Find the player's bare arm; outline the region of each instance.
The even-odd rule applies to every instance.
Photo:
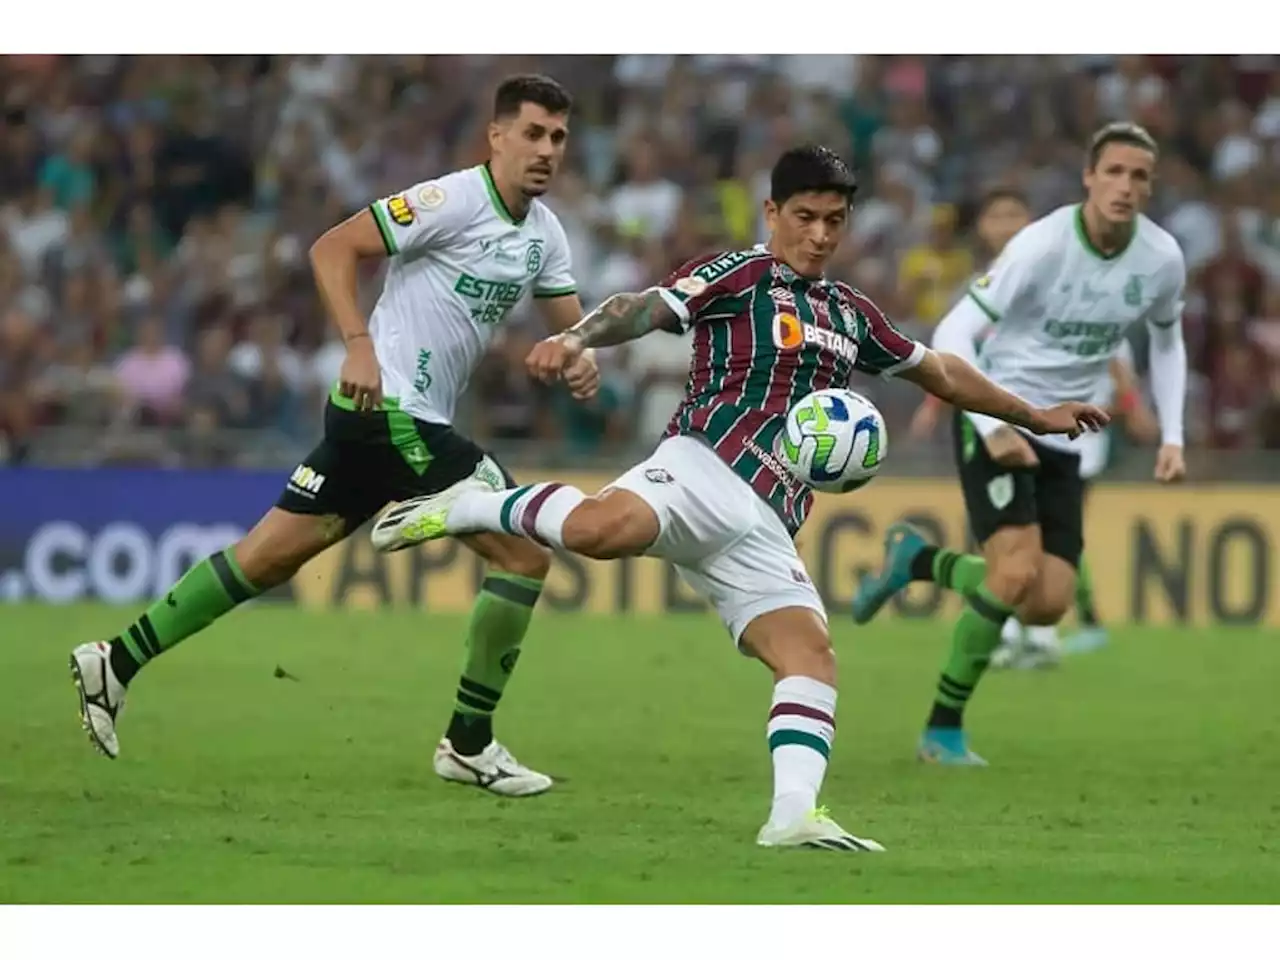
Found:
[[[361,259],[386,256],[386,248],[372,213],[366,208],[325,232],[310,248],[310,260],[316,285],[327,312],[338,328],[347,350],[340,372],[339,390],[343,396],[353,399],[359,409],[374,410],[382,401],[381,377],[378,362],[366,321],[358,302],[358,264]]]
[[[593,349],[587,348],[565,367],[563,378],[573,397],[579,400],[588,400],[595,396],[599,387],[599,373]],[[582,320],[581,303],[576,293],[553,297],[540,297],[535,300],[547,326],[553,335],[562,333],[572,328]]]
[[[536,344],[526,361],[530,374],[546,383],[554,381],[586,350],[598,347],[616,346],[639,338],[655,330],[679,330],[679,320],[655,287],[639,293],[619,293],[608,298],[569,329]]]
[[[915,383],[942,401],[972,412],[988,415],[1038,434],[1061,433],[1074,438],[1084,431],[1102,429],[1110,420],[1105,411],[1091,404],[1069,402],[1043,409],[1033,407],[1017,396],[997,385],[961,356],[929,350],[918,365],[902,373],[901,377]]]

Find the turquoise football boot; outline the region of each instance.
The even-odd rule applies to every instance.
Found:
[[[912,582],[912,561],[929,543],[911,524],[900,522],[890,526],[886,532],[884,565],[879,573],[865,575],[859,585],[852,603],[853,620],[859,624],[865,624],[875,617],[883,605]]]
[[[988,767],[987,761],[969,749],[967,739],[963,729],[954,727],[933,727],[926,729],[920,741],[917,753],[918,759],[923,762],[941,765]]]

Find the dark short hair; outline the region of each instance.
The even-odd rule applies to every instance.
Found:
[[[857,188],[856,178],[844,161],[833,151],[821,145],[804,145],[789,150],[782,154],[772,169],[770,197],[779,207],[796,194],[812,192],[840,194],[850,205]]]
[[[1025,193],[1016,187],[1001,185],[989,189],[982,195],[977,208],[977,215],[981,216],[994,204],[1003,200],[1014,201],[1030,211],[1030,203]]]
[[[552,114],[566,114],[571,110],[573,103],[572,97],[562,85],[548,76],[533,74],[520,74],[507,77],[500,83],[494,97],[493,120],[499,120],[516,116],[524,103],[533,103],[542,107]]]
[[[1116,121],[1108,124],[1096,132],[1091,139],[1088,152],[1088,165],[1091,170],[1095,167],[1105,147],[1110,144],[1124,144],[1148,151],[1156,160],[1159,155],[1159,149],[1155,140],[1146,129],[1135,123],[1124,121]]]

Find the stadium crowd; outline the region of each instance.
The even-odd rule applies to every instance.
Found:
[[[577,96],[566,168],[547,199],[569,233],[580,291],[588,308],[615,290],[644,288],[692,254],[760,240],[759,210],[772,157],[798,140],[822,140],[855,162],[862,184],[852,230],[835,269],[924,338],[983,259],[970,234],[975,208],[985,189],[1006,184],[1024,191],[1037,215],[1078,198],[1084,141],[1110,118],[1137,119],[1156,135],[1164,149],[1152,215],[1181,241],[1192,277],[1185,320],[1194,375],[1189,430],[1194,445],[1218,449],[1280,449],[1280,56],[628,56],[557,57],[55,57],[0,57],[0,462],[289,463],[318,436],[321,401],[343,358],[312,287],[306,252],[316,235],[371,199],[483,158],[488,97],[499,76],[517,70],[547,71]],[[558,451],[559,457],[618,457],[657,438],[680,393],[688,364],[688,340],[656,335],[609,354],[598,400],[582,407],[524,377],[522,358],[539,329],[536,314],[522,307],[503,332],[472,384],[464,425],[499,452]],[[908,419],[919,394],[906,385],[864,383],[895,429]],[[364,291],[372,307],[379,266],[371,263]]]

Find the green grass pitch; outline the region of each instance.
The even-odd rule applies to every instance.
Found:
[[[507,801],[435,779],[429,753],[447,718],[461,653],[463,619],[408,611],[312,613],[265,605],[237,613],[148,668],[135,685],[121,724],[123,756],[115,763],[93,754],[79,726],[65,658],[72,643],[113,633],[132,611],[4,606],[0,687],[0,902],[1266,902],[1280,892],[1279,635],[1258,631],[1125,629],[1107,649],[1048,673],[991,675],[970,712],[975,745],[994,765],[982,771],[918,766],[912,751],[948,638],[947,622],[886,621],[860,631],[847,622],[834,627],[842,677],[836,746],[823,797],[842,824],[889,847],[880,857],[758,849],[753,837],[767,811],[771,773],[763,733],[771,684],[764,668],[735,654],[718,622],[707,616],[631,619],[543,614],[536,619],[496,727],[518,756],[563,780],[544,797]]]

